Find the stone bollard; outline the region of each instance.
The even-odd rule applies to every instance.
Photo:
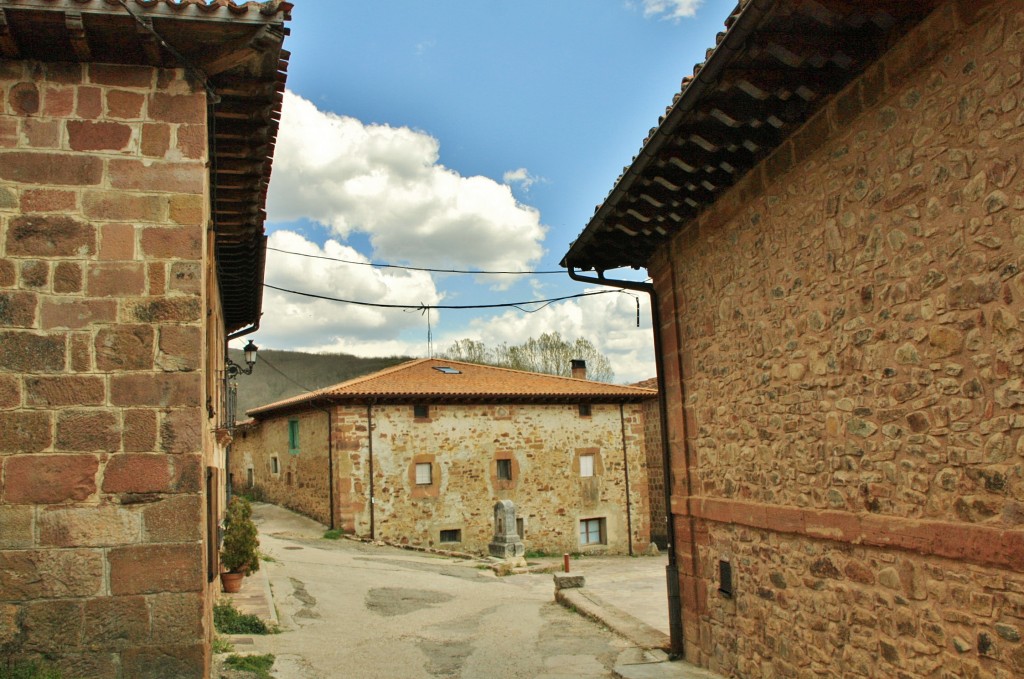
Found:
[[[553,576],[556,592],[563,589],[581,588],[585,586],[585,580],[584,575],[560,573],[555,573]]]

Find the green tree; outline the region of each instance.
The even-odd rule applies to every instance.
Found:
[[[512,345],[504,343],[492,348],[477,340],[465,339],[456,341],[440,356],[448,359],[562,376],[571,376],[571,361],[577,359],[586,360],[588,378],[596,381],[609,382],[614,378],[614,372],[608,359],[587,339],[579,338],[572,342],[565,339],[557,332],[544,333],[538,338],[530,338],[520,344]]]

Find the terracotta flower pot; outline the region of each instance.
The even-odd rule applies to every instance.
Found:
[[[241,587],[243,578],[245,577],[245,573],[241,572],[222,572],[220,576],[222,584],[222,588],[225,593],[235,593],[239,592]]]

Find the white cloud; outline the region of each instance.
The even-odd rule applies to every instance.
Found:
[[[534,184],[544,180],[543,178],[533,175],[525,168],[519,168],[515,170],[506,171],[503,176],[503,182],[508,185],[517,184],[526,192]]]
[[[570,341],[583,337],[592,342],[596,348],[608,357],[615,374],[615,383],[632,383],[655,376],[654,355],[648,296],[612,293],[555,303],[531,315],[511,310],[495,317],[474,319],[462,330],[444,333],[435,343],[435,352],[444,351],[453,341],[467,337],[482,341],[490,347],[503,343],[518,344],[530,337],[537,337],[546,332],[556,331]],[[640,300],[641,322],[639,329],[636,322],[636,298]],[[593,291],[609,289],[599,288]]]
[[[690,18],[695,16],[697,10],[703,2],[703,0],[642,0],[644,17],[662,16],[660,17],[665,20],[672,20],[677,21],[683,18]]]
[[[329,227],[340,240],[355,232],[367,233],[377,259],[423,266],[528,271],[543,254],[542,242],[546,232],[537,210],[516,201],[509,186],[483,176],[464,177],[438,163],[439,142],[424,132],[381,125],[365,124],[355,119],[319,110],[312,102],[286,91],[268,205],[271,219],[284,222],[305,217]]]
[[[272,348],[354,353],[350,346],[365,344],[378,347],[381,356],[389,353],[383,348],[404,330],[424,324],[417,313],[353,305],[312,298],[265,288],[260,339]],[[282,288],[336,298],[392,304],[437,304],[442,298],[428,273],[352,265],[268,250],[266,283]],[[281,230],[270,235],[269,247],[306,254],[362,262],[369,261],[352,248],[329,239],[322,248],[295,233]]]

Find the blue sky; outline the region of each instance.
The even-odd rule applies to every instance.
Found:
[[[465,0],[412,1],[297,0],[286,48],[291,52],[287,92],[268,205],[270,244],[266,282],[278,287],[353,300],[399,304],[487,304],[571,295],[589,290],[565,276],[464,276],[372,268],[280,253],[277,249],[357,261],[447,269],[553,270],[680,87],[680,82],[703,57],[735,3],[727,0],[517,0],[514,4]],[[430,312],[434,352],[463,337],[511,344],[553,329],[570,339],[585,335],[611,358],[617,381],[635,381],[654,375],[649,316],[644,303],[641,327],[637,329],[635,298],[617,293],[557,303],[529,315],[517,310]],[[255,336],[260,346],[375,355],[427,353],[427,318],[420,312],[390,311],[317,300],[267,289],[261,331]]]

